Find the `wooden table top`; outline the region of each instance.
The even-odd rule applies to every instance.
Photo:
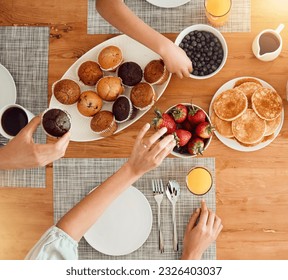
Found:
[[[178,102],[190,102],[192,97],[194,103],[207,110],[213,94],[225,82],[238,76],[252,76],[260,78],[271,84],[284,99],[285,120],[283,127],[278,137],[266,148],[253,152],[247,153],[235,151],[225,146],[215,137],[204,156],[216,158],[216,181],[217,213],[222,219],[224,228],[217,241],[217,259],[288,259],[288,225],[287,221],[288,203],[288,141],[287,106],[285,86],[288,79],[288,16],[288,3],[284,0],[253,0],[251,14],[251,33],[223,33],[228,45],[229,53],[226,65],[215,77],[203,81],[186,78],[181,80],[173,76],[165,92],[157,103],[158,107],[163,110]],[[87,51],[96,45],[115,35],[88,35],[86,23],[87,19],[87,1],[42,1],[22,0],[6,1],[0,0],[0,25],[7,26],[13,25],[50,26],[49,67],[49,90],[54,81],[58,80],[73,63]],[[43,189],[21,188],[0,188],[0,259],[23,259],[29,250],[49,226],[53,225],[53,168],[51,163],[47,168],[47,187]],[[144,117],[125,130],[109,138],[109,146],[106,139],[84,143],[71,142],[65,157],[128,157],[138,130],[146,122],[151,122],[154,110],[150,110]],[[254,56],[251,49],[252,42],[257,33],[266,28],[276,28],[281,22],[287,26],[281,33],[283,40],[283,49],[280,55],[275,61],[266,63],[258,61]],[[166,34],[173,41],[178,34]]]

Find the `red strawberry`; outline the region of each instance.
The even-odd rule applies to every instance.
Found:
[[[188,116],[189,117],[187,117],[190,123],[194,126],[198,125],[200,123],[205,122],[206,118],[206,116],[203,110],[197,108],[192,105],[193,106],[189,109]]]
[[[192,136],[191,132],[188,131],[183,129],[177,129],[174,134],[175,135],[175,139],[177,143],[177,146],[180,147],[185,146],[189,141]]]
[[[198,155],[203,153],[204,149],[204,142],[201,138],[197,137],[189,141],[187,148],[189,153],[193,155]]]
[[[160,110],[156,109],[154,111],[156,115],[156,116],[152,121],[152,126],[153,124],[156,129],[161,129],[159,128],[166,127],[167,129],[167,134],[172,134],[176,129],[176,124],[174,120],[169,114],[165,113],[162,114]]]
[[[207,122],[203,122],[199,124],[198,124],[195,130],[196,135],[202,138],[206,139],[211,137],[214,130],[214,128]]]
[[[187,116],[188,112],[188,110],[186,106],[182,104],[179,104],[175,106],[172,110],[172,115],[176,123],[180,123],[184,122]]]
[[[181,125],[181,128],[191,132],[193,128],[191,124],[188,120],[187,118]]]

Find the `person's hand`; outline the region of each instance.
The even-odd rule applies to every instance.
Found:
[[[172,151],[176,144],[175,140],[173,135],[169,135],[158,141],[167,131],[167,128],[162,128],[149,137],[144,139],[145,135],[151,126],[147,122],[147,124],[143,126],[138,135],[134,144],[131,155],[127,163],[135,175],[140,176],[149,171],[155,168],[160,165],[164,158]]]
[[[216,240],[223,227],[221,220],[216,214],[207,208],[205,201],[201,201],[201,209],[197,208],[195,212],[191,216],[190,220],[186,228],[183,244],[183,248],[182,259],[201,259],[202,255],[212,242]],[[199,220],[197,224],[198,218]]]
[[[191,60],[188,57],[183,49],[176,45],[171,41],[167,40],[164,45],[162,49],[160,54],[162,57],[168,71],[172,73],[175,73],[179,78],[188,77],[190,77],[189,76],[193,69]]]
[[[56,143],[52,144],[40,144],[34,143],[33,138],[33,133],[35,132],[41,121],[40,116],[36,116],[4,147],[0,148],[1,158],[0,169],[20,169],[31,168],[40,166],[44,166],[64,156],[67,147],[69,143],[70,136],[69,132],[60,138]]]

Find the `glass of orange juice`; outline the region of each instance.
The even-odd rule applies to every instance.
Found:
[[[228,20],[232,4],[232,0],[204,0],[204,3],[206,16],[208,20],[213,26],[218,27],[223,26]]]
[[[194,194],[195,195],[203,195],[207,193],[211,188],[213,183],[213,181],[211,173],[207,168],[199,166],[192,168],[188,173],[186,177],[186,184],[190,192]]]

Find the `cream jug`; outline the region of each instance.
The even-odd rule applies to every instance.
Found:
[[[259,33],[255,38],[253,42],[252,47],[253,52],[256,57],[257,58],[262,61],[271,61],[277,58],[279,55],[281,51],[282,47],[282,36],[281,38],[280,33],[283,29],[285,24],[280,24],[277,28],[276,30],[272,29],[266,29]]]

